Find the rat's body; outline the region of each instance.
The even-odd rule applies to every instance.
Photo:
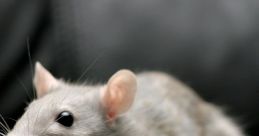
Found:
[[[17,123],[13,130],[7,136],[243,136],[241,130],[218,110],[216,107],[203,101],[189,88],[166,74],[154,72],[148,72],[136,75],[127,70],[123,70],[118,72],[112,76],[107,84],[103,85],[76,85],[57,80],[41,66],[36,66],[35,85],[39,99],[31,103],[23,116]],[[73,118],[73,121],[69,120],[65,120],[65,116],[60,120],[59,114],[67,110]]]
[[[138,74],[138,81],[139,85],[136,97],[135,106],[133,106],[130,113],[134,119],[135,123],[146,132],[148,136],[243,136],[239,128],[220,112],[220,110],[212,105],[207,103],[198,97],[193,91],[193,90],[183,84],[177,80],[164,73],[150,72]]]

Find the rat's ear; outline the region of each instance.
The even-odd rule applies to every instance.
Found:
[[[43,96],[52,88],[57,86],[58,84],[58,80],[53,77],[51,73],[47,70],[38,62],[36,62],[35,67],[35,71],[34,80],[33,80],[35,88],[36,88],[37,96],[39,98]]]
[[[128,110],[131,106],[134,100],[136,90],[137,86],[137,83],[135,75],[131,71],[127,70],[120,70],[112,76],[109,80],[107,84],[101,91],[101,99],[102,105],[105,109],[107,120],[112,121],[118,117],[118,115],[122,114]]]

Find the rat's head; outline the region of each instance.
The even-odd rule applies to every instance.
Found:
[[[132,104],[134,99],[136,88],[136,79],[134,74],[127,70],[121,70],[114,74],[105,85],[88,86],[86,85],[75,85],[66,83],[53,77],[40,63],[36,63],[34,81],[38,99],[34,101],[28,106],[26,111],[23,116],[19,119],[14,128],[7,136],[102,136],[115,135],[113,128],[120,119],[120,115],[121,115],[128,111]]]

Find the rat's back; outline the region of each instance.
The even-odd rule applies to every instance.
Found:
[[[215,106],[204,101],[194,93],[194,91],[177,80],[170,76],[166,74],[158,72],[145,72],[137,75],[138,89],[134,104],[129,114],[130,118],[134,123],[141,131],[145,132],[144,135],[153,136],[221,136],[243,136],[243,135],[239,127],[234,124],[231,119],[227,117]]]

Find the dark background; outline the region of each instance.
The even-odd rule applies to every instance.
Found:
[[[32,66],[38,60],[56,76],[75,81],[79,78],[93,82],[103,82],[114,72],[122,68],[128,68],[136,71],[153,70],[161,70],[172,74],[192,87],[206,100],[217,104],[223,107],[229,115],[233,116],[245,129],[246,133],[255,136],[259,134],[259,84],[259,2],[255,0],[138,0],[131,0],[125,1],[117,0],[0,0],[0,7],[0,112],[10,125],[14,124],[13,119],[17,119],[23,113],[26,103],[30,101],[33,95],[32,86]],[[31,56],[31,66],[29,56]]]

